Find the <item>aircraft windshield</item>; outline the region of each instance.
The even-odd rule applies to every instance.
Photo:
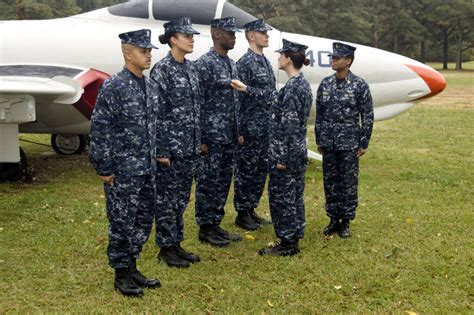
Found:
[[[182,17],[191,17],[192,23],[197,24],[210,25],[210,21],[214,18],[218,0],[201,0],[197,1],[181,0],[153,0],[153,17],[158,20],[168,21]]]
[[[148,19],[149,18],[148,9],[148,0],[141,0],[137,1],[128,2],[109,7],[108,10],[111,14],[119,16]]]
[[[222,16],[223,17],[232,17],[230,16],[236,17],[236,26],[239,28],[243,28],[243,25],[249,22],[256,20],[257,18],[253,16],[245,11],[237,7],[230,3],[226,2],[223,9]]]
[[[218,0],[201,0],[197,1],[183,0],[153,0],[152,11],[154,19],[158,20],[167,21],[186,16],[190,17],[194,24],[210,25],[210,21],[215,17]],[[119,16],[148,19],[149,18],[148,7],[148,0],[138,0],[127,2],[109,7],[108,10],[111,14]],[[236,17],[238,28],[243,28],[243,25],[256,19],[255,17],[230,3],[226,2],[223,7],[221,17]]]

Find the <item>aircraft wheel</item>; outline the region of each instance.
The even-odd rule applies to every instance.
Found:
[[[31,176],[28,171],[28,167],[26,159],[26,155],[21,147],[20,150],[20,163],[0,163],[0,182],[6,182],[4,181],[12,182],[21,180],[25,175],[29,180]]]
[[[54,150],[57,154],[64,155],[81,154],[85,151],[88,141],[88,137],[84,135],[65,135],[53,134],[51,137],[51,143]]]

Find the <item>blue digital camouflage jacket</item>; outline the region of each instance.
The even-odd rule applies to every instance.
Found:
[[[91,120],[91,138],[89,154],[90,159],[98,175],[117,175],[132,176],[150,174],[154,173],[156,150],[156,123],[159,97],[157,91],[157,87],[153,80],[145,77],[146,94],[142,89],[133,74],[127,68],[123,70],[105,81],[100,89]]]
[[[198,74],[193,64],[189,61],[185,59],[184,63],[180,63],[175,60],[170,52],[167,56],[157,63],[153,68],[150,76],[157,84],[159,88],[160,99],[159,104],[159,114],[157,126],[157,155],[163,157],[184,157],[199,154],[199,150],[201,138],[200,127],[200,105],[201,99],[200,95]]]
[[[345,80],[338,86],[335,74],[323,79],[319,86],[317,93],[316,108],[316,120],[315,125],[316,143],[324,149],[335,150],[350,150],[360,148],[364,149],[368,147],[372,131],[374,118],[372,99],[368,84],[361,78],[350,72]]]
[[[230,72],[227,64],[223,57],[222,59],[212,47],[211,50],[196,60],[195,64],[199,74],[201,93],[203,98],[201,108],[201,143],[206,144],[212,143],[227,144],[235,142],[237,137],[237,130],[236,109],[238,105],[238,92],[232,88],[230,84],[232,79],[238,79],[237,69],[234,61],[229,58]]]
[[[262,55],[258,55],[249,49],[247,53],[242,56],[237,63],[238,73],[241,81],[247,85],[247,89],[246,93],[239,93],[240,101],[238,109],[239,135],[254,137],[267,137],[270,118],[270,108],[273,102],[275,102],[277,94],[276,89],[276,80],[270,63],[266,57]]]
[[[276,171],[276,164],[279,163],[287,165],[287,171],[294,172],[305,170],[307,160],[306,127],[313,99],[309,82],[305,79],[302,73],[300,74],[290,78],[284,87],[278,92],[278,101],[273,104],[271,108],[271,116],[269,140],[270,145],[269,152],[269,171]]]

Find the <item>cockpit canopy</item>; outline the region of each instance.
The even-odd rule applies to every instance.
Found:
[[[197,1],[187,0],[152,0],[152,12],[149,12],[149,0],[139,0],[120,4],[108,8],[109,12],[114,15],[126,17],[149,19],[150,15],[157,20],[168,21],[185,16],[190,17],[194,24],[210,25],[210,22],[216,15],[218,0],[201,0]],[[230,3],[225,2],[220,16],[225,17],[232,16],[236,18],[238,28],[243,28],[243,25],[256,19],[255,17]]]

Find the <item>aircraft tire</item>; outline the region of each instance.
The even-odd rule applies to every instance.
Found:
[[[87,146],[88,141],[88,137],[84,135],[65,135],[53,134],[51,137],[51,144],[54,150],[57,154],[62,155],[82,154],[85,150]]]

